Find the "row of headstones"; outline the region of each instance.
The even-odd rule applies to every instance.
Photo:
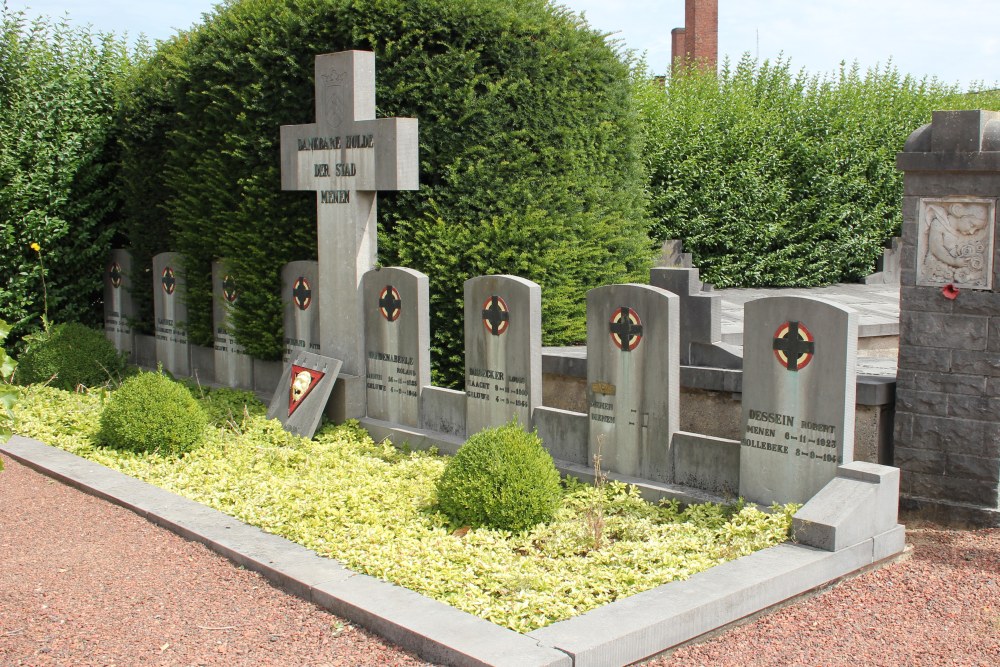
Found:
[[[838,464],[852,461],[857,320],[853,311],[816,299],[777,297],[747,303],[744,340],[743,438],[740,449],[740,495],[760,501],[804,502],[835,476]],[[599,287],[587,293],[588,458],[600,454],[606,471],[666,483],[675,483],[670,446],[679,423],[680,297],[655,285],[626,284]],[[466,431],[470,434],[515,420],[530,427],[535,409],[542,405],[541,290],[537,284],[514,276],[484,276],[468,280],[464,287],[466,371],[465,376]],[[421,391],[430,385],[430,320],[428,277],[406,268],[379,268],[365,273],[362,280],[367,417],[404,426],[422,428]],[[176,253],[164,253],[153,258],[157,360],[173,373],[186,376],[189,369],[182,276]],[[315,262],[292,262],[283,269],[286,359],[300,351],[317,352],[319,323]],[[231,337],[230,311],[240,292],[226,272],[224,261],[213,265],[215,301],[215,375],[221,385],[252,388],[252,360]],[[105,298],[107,333],[120,349],[130,349],[129,253],[115,250],[108,267]]]
[[[156,360],[172,374],[186,376],[191,372],[191,355],[186,328],[187,316],[184,273],[179,253],[167,252],[153,257],[153,283]],[[247,389],[254,389],[252,360],[232,335],[231,311],[240,294],[239,288],[228,272],[225,260],[218,260],[212,264],[215,382],[225,386]],[[290,295],[284,304],[285,360],[299,350],[314,352],[319,350],[319,309],[317,296],[317,263],[313,261],[298,261],[286,264],[282,272],[282,294]],[[134,338],[131,325],[137,315],[133,301],[131,254],[125,250],[113,250],[109,260],[104,279],[105,332],[118,349],[131,355],[134,350]]]

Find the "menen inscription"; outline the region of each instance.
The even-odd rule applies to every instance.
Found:
[[[917,267],[917,286],[942,286],[950,284],[961,288],[992,289],[992,266],[994,242],[995,200],[967,197],[925,198],[920,200],[918,218]]]

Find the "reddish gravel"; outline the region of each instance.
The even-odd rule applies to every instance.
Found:
[[[186,541],[122,509],[43,477],[5,457],[6,470],[0,474],[0,665],[333,665],[358,666],[427,664],[327,612],[273,588],[259,576],[236,567],[200,545]],[[1000,665],[1000,530],[960,531],[923,527],[909,530],[908,539],[915,547],[909,559],[847,581],[820,595],[769,614],[701,644],[685,647],[644,664],[659,666],[854,665],[877,666]]]
[[[239,568],[205,548],[153,525],[133,513],[60,484],[4,457],[5,470],[0,473],[0,666],[105,665],[336,666],[426,665],[423,661],[313,605],[274,588],[259,575]]]
[[[935,667],[949,665],[996,667],[1000,664],[1000,530],[959,531],[927,526],[908,530],[908,541],[914,548],[909,558],[846,581],[820,595],[769,614],[707,642],[678,649],[672,655],[645,663],[657,667],[708,666],[717,667],[854,665],[896,667]]]

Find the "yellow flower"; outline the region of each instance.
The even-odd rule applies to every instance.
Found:
[[[39,252],[40,252],[40,246],[37,242],[33,242],[30,246],[34,251]]]

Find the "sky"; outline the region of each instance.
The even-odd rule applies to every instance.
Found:
[[[891,62],[904,74],[937,79],[964,87],[1000,87],[1000,33],[995,26],[996,0],[719,0],[719,57],[737,60],[745,53],[771,60],[783,55],[796,70],[804,69],[811,74],[833,73],[842,61],[859,63],[863,70]],[[71,22],[134,37],[141,33],[154,40],[166,38],[201,21],[203,14],[212,10],[214,0],[6,0],[9,9],[26,11],[29,16],[69,16]],[[652,74],[666,74],[670,60],[670,31],[684,23],[684,0],[563,0],[560,4],[584,14],[593,27],[620,40],[625,47],[645,54]]]

